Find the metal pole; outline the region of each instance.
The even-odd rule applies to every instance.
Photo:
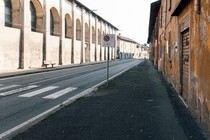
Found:
[[[109,84],[109,46],[108,48],[108,52],[107,65],[107,87]]]

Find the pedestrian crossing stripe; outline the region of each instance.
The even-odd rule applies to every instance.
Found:
[[[21,85],[11,85],[9,86],[2,87],[1,86],[0,91],[9,89],[20,86]]]
[[[32,89],[39,87],[40,86],[35,85],[31,85],[26,87],[21,88],[8,91],[0,93],[0,96],[6,96],[14,94],[20,92]]]
[[[49,99],[55,99],[68,93],[77,89],[78,88],[72,87],[68,87],[70,88],[67,88],[57,92],[44,97],[42,98]]]
[[[22,85],[13,85],[5,86],[2,84],[0,84],[0,98],[2,95],[2,97],[11,95],[22,92],[27,91],[29,92],[18,96],[19,97],[32,97],[49,91],[53,90],[57,88],[59,88],[59,86],[50,86],[41,88],[39,85],[30,85],[23,87],[19,87]],[[44,97],[42,98],[47,99],[56,99],[60,97],[77,89],[79,88],[76,87],[68,87],[66,88],[51,94]],[[27,90],[31,90],[36,88],[38,88],[39,89],[30,92]]]
[[[32,92],[21,95],[18,97],[32,97],[43,93],[54,89],[59,88],[56,86],[48,86],[50,87],[46,87]]]

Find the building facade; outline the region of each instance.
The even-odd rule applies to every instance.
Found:
[[[110,23],[76,0],[0,0],[0,12],[2,16],[0,16],[0,71],[2,70],[25,69],[42,66],[45,60],[54,62],[57,65],[64,65],[82,63],[97,61],[102,61],[107,59],[107,48],[103,47],[101,43],[101,39],[104,34],[116,34],[118,29]],[[112,48],[110,51],[110,59],[116,58],[116,48]]]
[[[120,59],[124,59],[137,58],[141,58],[141,59],[145,58],[149,58],[148,55],[148,48],[146,44],[140,44],[132,39],[129,38],[121,35],[120,33],[117,37],[117,58]]]
[[[151,9],[154,9],[157,3],[156,7],[158,10],[154,13],[150,12],[150,18],[149,33],[148,42],[155,51],[150,55],[155,62],[154,64],[162,71],[164,75],[167,79],[173,86],[179,95],[187,105],[191,111],[195,114],[200,122],[210,131],[210,101],[209,97],[210,93],[210,73],[209,75],[210,66],[209,61],[210,63],[210,40],[209,36],[210,28],[210,2],[205,0],[186,0],[188,1],[180,0],[161,0],[151,4]]]

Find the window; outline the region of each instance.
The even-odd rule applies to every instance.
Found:
[[[160,40],[160,43],[159,54],[160,55],[159,58],[162,58],[162,40]]]
[[[160,27],[162,27],[162,23],[163,13],[163,9],[161,5],[160,12],[160,20],[159,18],[160,24],[159,22]]]
[[[68,38],[68,32],[67,25],[68,27],[67,23],[67,19],[65,17],[65,38]]]
[[[81,40],[81,24],[79,19],[77,19],[76,22],[76,40]]]
[[[89,27],[87,23],[85,23],[85,42],[89,42],[90,40],[89,31]]]
[[[92,26],[92,43],[96,43],[96,34],[94,26]]]
[[[169,7],[168,9],[170,12],[171,8],[172,0],[169,0]]]
[[[36,10],[32,2],[30,0],[30,4],[31,18],[31,31],[34,31],[35,33],[36,29]]]
[[[50,34],[55,36],[59,36],[61,31],[60,26],[60,18],[57,10],[54,6],[52,9],[51,7],[50,14]]]
[[[65,38],[72,38],[72,33],[73,35],[72,30],[73,32],[72,27],[72,22],[71,18],[69,14],[66,14],[65,17]]]
[[[4,0],[5,4],[5,26],[10,27],[12,27],[12,8],[11,5],[12,7],[11,0]]]
[[[98,28],[98,44],[101,45],[101,32]]]
[[[168,48],[168,56],[170,60],[171,58],[171,44],[172,46],[171,39],[171,32],[170,30],[169,35]]]
[[[52,13],[52,11],[50,11],[50,35],[54,35],[54,21]]]

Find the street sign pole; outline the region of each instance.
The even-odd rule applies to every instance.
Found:
[[[108,52],[107,65],[107,86],[109,86],[109,48],[111,47],[108,47]]]
[[[108,34],[103,36],[103,41],[102,39],[103,43],[102,41],[103,45],[102,43],[103,46],[108,48],[107,51],[108,49],[107,58],[108,56],[107,61],[107,86],[109,86],[109,65],[110,51],[110,47],[115,47],[115,35],[113,34]]]

